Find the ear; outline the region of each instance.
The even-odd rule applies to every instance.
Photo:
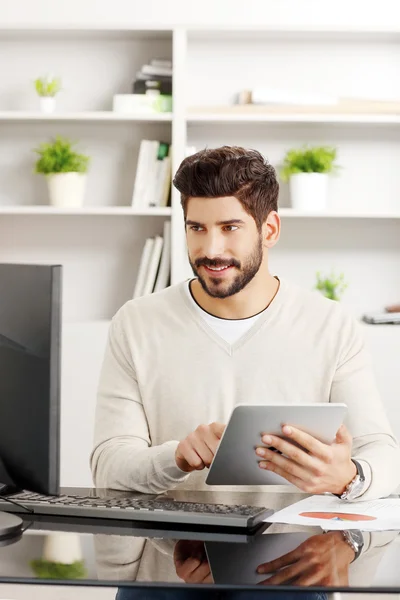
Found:
[[[281,223],[279,215],[276,211],[271,211],[268,216],[262,227],[262,235],[263,239],[264,247],[268,248],[272,248],[278,242],[280,235]]]

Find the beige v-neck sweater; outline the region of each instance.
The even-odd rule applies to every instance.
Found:
[[[239,403],[294,404],[320,402],[345,402],[348,407],[346,423],[353,437],[353,457],[359,459],[367,474],[369,484],[361,498],[369,499],[387,495],[395,490],[400,482],[400,452],[381,403],[359,325],[345,313],[339,303],[325,299],[319,293],[306,291],[282,279],[279,290],[273,301],[249,330],[232,345],[221,339],[198,313],[185,292],[186,281],[159,292],[133,300],[124,305],[113,318],[99,383],[96,416],[94,448],[91,457],[91,467],[96,486],[150,493],[160,493],[171,488],[210,489],[205,483],[206,471],[184,474],[176,465],[174,456],[178,443],[201,424],[216,422],[226,423],[234,406]]]

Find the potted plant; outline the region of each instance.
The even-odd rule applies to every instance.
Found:
[[[35,81],[35,87],[36,91],[40,98],[40,108],[43,113],[53,113],[55,109],[55,97],[57,93],[61,90],[61,81],[59,78],[55,78],[51,76],[47,76],[45,77],[37,78]]]
[[[86,175],[90,159],[88,156],[75,152],[73,148],[74,144],[69,140],[60,136],[58,136],[49,143],[42,143],[34,150],[39,156],[35,168],[36,173],[45,175],[48,183],[50,202],[53,206],[62,207],[82,207],[86,183]]]
[[[38,578],[47,579],[78,579],[86,577],[86,571],[81,548],[79,536],[74,533],[62,533],[58,532],[47,535],[44,542],[42,558],[31,561],[30,565],[33,571]]]
[[[332,300],[339,301],[348,286],[344,279],[344,274],[342,273],[336,276],[332,270],[330,277],[326,277],[322,276],[320,272],[316,273],[317,280],[316,284],[315,289],[323,293],[324,296]]]
[[[293,208],[303,211],[322,211],[326,208],[328,199],[328,174],[337,169],[335,164],[336,156],[336,148],[328,146],[304,146],[298,149],[290,149],[286,154],[281,172],[282,181],[289,181],[290,189],[291,203]]]

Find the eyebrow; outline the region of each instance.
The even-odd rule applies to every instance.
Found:
[[[231,219],[229,220],[219,221],[215,224],[219,226],[236,225],[243,225],[245,224],[243,220],[239,219]],[[204,224],[202,223],[190,220],[186,220],[186,225],[193,226],[204,226]]]

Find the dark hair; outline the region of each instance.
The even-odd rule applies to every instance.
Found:
[[[187,202],[190,197],[202,197],[207,198],[233,196],[239,200],[247,213],[253,217],[259,230],[270,212],[278,208],[279,185],[274,167],[257,151],[236,146],[223,146],[215,149],[205,149],[185,158],[179,167],[173,180],[173,184],[181,194],[181,202],[185,217],[187,213]]]

